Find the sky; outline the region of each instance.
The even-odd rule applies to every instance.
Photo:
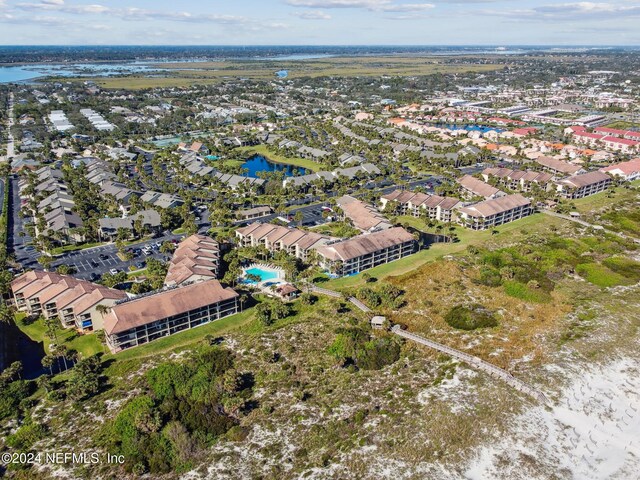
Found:
[[[0,45],[326,45],[640,45],[640,0],[612,0],[599,2],[534,0],[179,0],[0,0]]]

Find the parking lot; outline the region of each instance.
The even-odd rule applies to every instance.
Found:
[[[114,244],[108,244],[101,246],[68,253],[54,259],[50,268],[53,270],[62,265],[73,267],[77,272],[74,276],[84,279],[95,280],[111,270],[123,271],[127,272],[146,267],[146,260],[151,257],[160,260],[170,260],[171,254],[160,253],[158,245],[165,241],[178,241],[183,237],[179,235],[166,235],[161,237],[131,245],[126,248],[135,252],[133,260],[123,261],[117,256],[117,250]],[[22,263],[23,268],[41,268],[36,260],[41,254],[32,247],[22,247]],[[149,255],[144,254],[141,250],[147,246],[152,248]]]

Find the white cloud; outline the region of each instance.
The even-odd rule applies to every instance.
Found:
[[[594,2],[573,2],[556,4],[535,6],[528,9],[498,10],[483,10],[476,13],[492,16],[499,16],[522,20],[541,21],[553,21],[584,20],[602,20],[614,18],[624,19],[629,17],[640,16],[640,5],[622,5],[618,3]]]
[[[296,12],[292,13],[292,15],[302,19],[309,20],[328,20],[332,18],[328,13],[318,10],[311,10],[313,11],[308,11]]]
[[[434,5],[429,3],[415,3],[409,4],[395,3],[391,0],[286,0],[286,3],[295,7],[318,8],[335,9],[341,8],[345,9],[348,8],[365,9],[371,11],[396,12],[400,12],[423,11],[434,7]]]

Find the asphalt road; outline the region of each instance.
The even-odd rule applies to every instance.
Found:
[[[130,271],[130,267],[144,261],[148,257],[142,253],[129,261],[122,261],[117,255],[115,244],[109,244],[101,246],[67,253],[55,258],[51,265],[52,270],[61,265],[73,266],[77,272],[74,276],[85,279],[100,276],[112,269],[120,271]],[[24,219],[19,218],[20,202],[18,191],[17,180],[13,178],[12,197],[12,211],[14,223],[12,233],[15,256],[17,261],[24,268],[41,268],[37,261],[41,254],[30,244],[32,240],[29,236],[19,236],[20,231],[24,232]],[[322,206],[328,203],[317,203],[294,208],[287,214],[293,217],[299,210],[303,215],[302,225],[307,226],[319,225],[327,222],[322,215]],[[432,185],[427,191],[432,194],[434,189],[441,181],[441,177],[429,177],[410,182],[404,187],[409,189],[421,186]],[[184,236],[171,234],[131,245],[127,247],[134,249],[167,241],[179,240]],[[383,181],[371,185],[372,189],[376,189],[381,196],[398,188],[395,184],[382,187]],[[170,255],[160,253],[156,248],[149,256],[162,260],[168,260]],[[279,215],[274,214],[258,219],[263,222],[274,220]],[[199,224],[201,232],[206,232],[210,226],[206,221]],[[201,212],[203,219],[208,217],[207,212]],[[311,197],[309,201],[319,201]],[[238,225],[249,222],[236,222]]]

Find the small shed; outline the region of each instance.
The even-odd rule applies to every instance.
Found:
[[[382,316],[375,316],[370,320],[372,328],[377,329],[383,329],[386,322],[386,317]]]

